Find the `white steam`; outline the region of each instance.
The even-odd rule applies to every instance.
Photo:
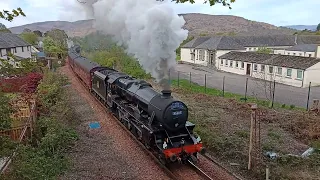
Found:
[[[176,64],[176,55],[175,51],[179,46],[183,40],[187,39],[188,31],[181,28],[185,22],[183,18],[174,13],[174,12],[167,1],[161,2],[154,0],[81,0],[86,2],[82,4],[87,15],[87,18],[91,18],[95,19],[95,28],[115,37],[114,40],[120,45],[124,45],[128,54],[134,55],[138,60],[141,66],[159,82],[165,82],[166,87],[162,88],[169,88],[166,80],[168,77],[168,73],[169,69],[174,68]]]

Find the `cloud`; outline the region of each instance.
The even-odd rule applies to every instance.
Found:
[[[306,24],[314,25],[320,23],[320,17],[318,13],[320,5],[320,0],[287,0],[283,1],[277,0],[236,0],[236,2],[231,4],[233,10],[230,10],[220,4],[211,7],[207,4],[203,4],[204,0],[196,0],[195,4],[186,3],[184,4],[178,4],[172,3],[172,7],[176,13],[201,13],[218,15],[219,14],[240,16],[251,20],[264,22],[277,25]],[[57,20],[75,21],[86,18],[84,12],[80,10],[79,5],[76,0],[52,0],[48,1],[42,0],[0,0],[0,7],[3,9],[14,9],[20,6],[28,17],[19,17],[11,22],[0,20],[0,23],[2,23],[9,27],[31,23],[44,21]],[[72,7],[72,11],[77,10],[80,12],[76,17],[70,13]]]

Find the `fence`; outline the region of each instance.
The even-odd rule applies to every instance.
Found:
[[[310,82],[308,88],[301,88],[284,85],[278,83],[274,81],[269,81],[261,80],[250,77],[215,71],[212,73],[196,70],[190,70],[189,72],[185,71],[169,71],[169,80],[172,85],[173,82],[177,86],[181,87],[186,86],[194,84],[202,86],[202,93],[209,93],[225,97],[234,97],[238,98],[243,101],[257,101],[271,107],[278,106],[286,107],[291,108],[296,107],[303,107],[309,109],[310,107],[310,102],[315,99],[320,98],[320,87],[312,87],[312,82]],[[197,90],[199,91],[199,87]]]
[[[16,104],[22,106],[22,109],[17,112],[17,114],[13,115],[14,120],[12,121],[17,121],[17,123],[18,127],[15,127],[9,130],[1,131],[0,132],[0,136],[7,136],[21,144],[22,140],[23,141],[26,136],[32,136],[33,129],[33,125],[35,122],[37,118],[37,109],[36,102],[33,100],[30,108],[26,108],[27,105],[28,107],[28,103],[22,103],[21,101]],[[16,155],[17,150],[18,146],[10,156],[11,157],[6,158],[5,161],[4,165],[2,166],[0,170],[0,174],[4,174],[6,170],[10,164],[12,160]],[[26,112],[26,110],[27,109],[30,111]],[[22,126],[20,125],[19,127],[19,124],[23,124]],[[25,118],[27,118],[26,122]]]

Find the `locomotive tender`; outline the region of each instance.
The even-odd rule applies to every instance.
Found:
[[[188,121],[188,108],[184,103],[173,98],[170,90],[164,90],[160,93],[154,90],[150,84],[143,80],[136,79],[128,75],[107,67],[103,67],[96,63],[80,55],[80,46],[76,45],[69,49],[68,54],[68,61],[71,68],[80,79],[87,87],[90,92],[94,95],[115,115],[117,119],[127,127],[135,137],[139,140],[150,150],[157,155],[159,159],[163,164],[177,162],[184,162],[187,160],[196,160],[197,153],[204,153],[205,149],[202,145],[200,137],[193,133],[195,125]]]

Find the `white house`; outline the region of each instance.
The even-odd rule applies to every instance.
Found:
[[[183,62],[202,65],[207,66],[212,66],[218,68],[219,60],[218,62],[218,57],[231,51],[245,52],[256,51],[261,47],[269,48],[275,51],[281,49],[286,49],[296,45],[297,44],[320,44],[320,36],[306,36],[284,35],[266,35],[264,36],[222,36],[202,37],[198,37],[192,40],[181,47],[181,61]]]
[[[294,56],[311,57],[316,57],[316,53],[318,45],[316,44],[299,44],[292,47],[286,49],[278,50],[274,50],[274,54],[290,55]]]
[[[10,58],[9,60],[7,55],[10,53],[12,54],[20,60],[27,58],[31,58],[31,45],[18,36],[18,35],[10,33],[0,33],[0,58],[3,59],[8,60],[11,62],[12,62]]]
[[[219,57],[219,69],[224,71],[242,75],[247,75],[252,77],[269,81],[274,81],[280,83],[297,87],[308,87],[310,81],[312,86],[320,85],[320,59],[309,57],[292,56],[288,55],[271,54],[267,54],[252,52],[230,52],[226,54]]]

